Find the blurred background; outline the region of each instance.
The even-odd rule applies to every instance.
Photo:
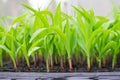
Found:
[[[31,5],[32,7],[36,9],[40,8],[41,9],[45,9],[48,5],[49,3],[50,5],[49,9],[52,11],[55,11],[55,8],[59,2],[61,2],[62,8],[63,11],[71,15],[73,14],[73,10],[71,6],[71,4],[77,6],[81,5],[82,6],[87,9],[92,8],[93,8],[93,11],[94,9],[96,15],[109,16],[111,15],[112,11],[112,6],[110,1],[112,0],[0,0],[0,16],[16,16],[21,15],[24,11],[24,7],[21,6],[21,3],[25,3]],[[113,0],[113,2],[117,5],[119,5],[120,1],[120,0]]]

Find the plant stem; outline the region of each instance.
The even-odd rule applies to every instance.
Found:
[[[112,61],[112,69],[114,69],[116,62],[116,55],[114,55]]]
[[[49,61],[48,60],[50,59],[46,59],[46,67],[48,73],[49,71]]]
[[[30,67],[29,58],[27,56],[26,60],[28,68],[29,72],[30,71]]]
[[[58,64],[57,56],[55,56],[55,63]]]
[[[0,54],[0,66],[2,67],[3,66],[2,55],[2,51]]]
[[[88,55],[87,58],[87,70],[90,71],[91,69],[90,61],[90,57]]]
[[[51,53],[50,58],[50,64],[52,70],[53,68],[53,58]]]
[[[105,68],[106,64],[106,58],[103,58],[103,65]]]
[[[16,66],[18,67],[19,66],[19,62],[17,58],[16,60]]]
[[[16,61],[14,60],[12,60],[14,67],[15,72],[17,70]]]
[[[68,59],[69,67],[69,71],[72,72],[72,62],[71,58]]]
[[[60,64],[61,70],[64,70],[63,61],[62,55],[60,58]]]
[[[34,59],[34,66],[37,67],[38,67],[39,63],[39,61],[38,54],[35,54]]]
[[[101,59],[99,59],[98,63],[99,61],[99,69],[101,69]]]
[[[37,66],[36,59],[36,55],[33,56],[34,63],[35,69]]]

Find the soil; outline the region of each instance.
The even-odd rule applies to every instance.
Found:
[[[113,70],[112,71],[110,64],[111,66],[110,62],[108,63],[106,63],[106,67],[102,66],[101,70],[100,68],[99,70],[95,62],[94,64],[93,64],[91,72],[88,72],[87,69],[86,64],[78,65],[73,64],[73,70],[74,71],[70,72],[69,71],[68,65],[63,67],[66,69],[62,70],[60,69],[60,65],[58,64],[54,64],[54,68],[52,69],[50,69],[50,73],[46,73],[46,67],[44,62],[39,62],[39,64],[36,68],[34,65],[34,63],[32,60],[30,63],[31,67],[30,65],[30,70],[28,70],[27,65],[25,62],[26,61],[20,62],[19,63],[19,64],[16,71],[15,69],[14,71],[14,68],[12,62],[7,60],[7,63],[5,60],[3,67],[0,67],[0,80],[120,80],[120,65],[116,65],[115,69]]]
[[[15,70],[11,61],[10,61],[6,63],[4,63],[3,67],[0,67],[0,72],[46,72],[46,64],[44,63],[38,63],[40,64],[36,67],[35,67],[33,62],[30,63],[30,71],[28,68],[25,62],[24,63],[20,63],[20,61],[18,67],[17,65],[17,70]],[[90,72],[120,72],[120,65],[116,65],[115,69],[113,70],[112,71],[111,64],[107,64],[105,68],[103,65],[101,69],[100,70],[96,64],[92,64],[94,65],[90,68],[92,68]],[[64,67],[65,68],[61,70],[60,65],[58,64],[54,64],[53,68],[49,70],[51,71],[49,72],[69,72],[69,68],[68,65]],[[88,72],[87,69],[87,65],[80,65],[82,66],[78,65],[74,65],[73,63],[73,68],[72,72]]]
[[[32,60],[31,58],[30,65],[30,71],[27,66],[26,61],[18,61],[17,69],[15,71],[13,64],[11,60],[9,60],[5,59],[3,63],[3,67],[0,67],[0,72],[47,72],[46,69],[46,65],[44,61],[37,61],[37,66],[35,66],[33,61]],[[97,64],[95,63],[93,63],[91,67],[91,71],[89,72],[120,72],[120,56],[118,56],[117,61],[117,65],[116,65],[114,70],[112,70],[111,63],[111,59],[108,59],[108,60],[105,66],[103,66],[101,67],[103,68],[99,69]],[[87,65],[82,63],[83,64],[77,63],[76,63],[73,61],[72,60],[73,64],[72,66],[73,66],[72,72],[88,72],[87,69]],[[50,68],[50,72],[56,72],[54,73],[59,72],[64,72],[62,73],[67,72],[69,72],[69,67],[67,61],[65,65],[64,63],[64,69],[61,69],[60,66],[59,62],[58,64],[53,63],[55,64],[54,65],[53,68]]]

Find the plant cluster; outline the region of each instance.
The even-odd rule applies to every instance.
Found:
[[[87,70],[90,71],[92,66],[95,61],[96,65],[97,63],[99,68],[102,68],[102,65],[106,65],[106,63],[110,58],[112,61],[112,69],[114,69],[117,62],[117,56],[119,55],[120,51],[120,18],[119,9],[118,11],[116,7],[114,7],[115,17],[113,20],[107,19],[106,17],[100,16],[96,16],[94,15],[94,11],[91,9],[88,11],[81,7],[77,7],[73,6],[74,10],[74,16],[72,16],[68,15],[61,11],[60,4],[57,7],[55,13],[53,13],[47,9],[40,11],[42,10],[36,10],[29,6],[25,4],[22,5],[26,7],[26,8],[30,10],[32,12],[27,12],[24,14],[16,18],[13,22],[9,29],[4,27],[5,26],[0,25],[0,65],[3,66],[3,60],[7,55],[7,58],[12,60],[14,67],[14,69],[17,69],[18,62],[21,60],[25,60],[27,65],[28,69],[30,69],[30,64],[31,58],[34,62],[34,65],[37,66],[37,61],[40,60],[44,60],[46,65],[46,69],[48,73],[52,67],[53,68],[55,63],[59,64],[61,69],[64,69],[64,64],[68,63],[69,65],[69,71],[72,71],[73,67],[73,61],[78,65],[85,63],[87,64]]]

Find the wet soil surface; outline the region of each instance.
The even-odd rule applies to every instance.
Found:
[[[120,80],[120,72],[100,72],[98,73],[92,72],[86,73],[88,72],[84,73],[32,73],[34,72],[30,73],[22,72],[23,73],[19,72],[20,73],[12,72],[0,72],[0,80]]]

